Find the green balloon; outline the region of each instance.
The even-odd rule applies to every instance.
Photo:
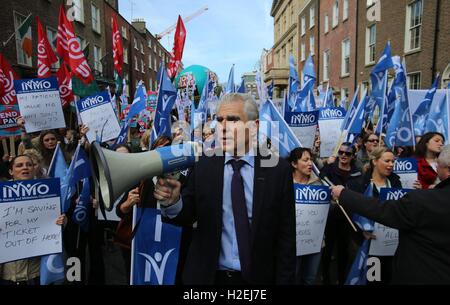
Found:
[[[185,88],[185,82],[180,83],[180,78],[189,74],[190,74],[194,77],[196,88],[200,95],[202,91],[206,81],[207,76],[207,72],[211,71],[207,68],[203,66],[199,65],[191,65],[180,72],[175,79],[175,84],[177,88],[178,89]],[[213,71],[214,75],[216,74]]]

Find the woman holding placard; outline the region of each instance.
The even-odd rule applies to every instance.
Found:
[[[432,188],[440,182],[438,178],[437,169],[437,159],[443,147],[445,140],[444,136],[440,133],[436,132],[429,132],[422,136],[419,142],[416,147],[416,151],[415,153],[418,163],[418,178],[421,184],[423,189],[427,189]]]
[[[313,165],[312,153],[310,149],[306,148],[296,148],[290,153],[289,160],[293,169],[293,180],[294,184],[311,185],[321,185],[320,179],[314,175],[312,171]],[[297,256],[296,269],[296,283],[302,285],[313,285],[315,284],[320,262],[321,252],[307,255]]]
[[[39,285],[40,267],[40,257],[34,257],[10,262],[2,264],[0,264],[0,285]],[[35,171],[33,161],[30,156],[23,155],[19,155],[10,162],[9,173],[15,181],[30,180],[34,178]],[[60,215],[56,220],[56,224],[60,226],[67,224],[67,219],[65,215]]]

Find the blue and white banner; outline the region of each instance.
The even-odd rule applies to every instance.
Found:
[[[369,255],[380,256],[393,256],[398,246],[398,230],[383,225],[376,222],[374,224],[374,229],[372,233],[376,236],[376,239],[372,239],[370,242]],[[409,189],[403,189],[385,188],[380,189],[379,201],[396,200],[400,199],[409,192],[413,190]]]
[[[131,285],[173,285],[175,281],[179,252],[181,236],[181,228],[161,222],[161,214],[159,210],[147,208],[143,209],[139,208],[134,208],[134,224],[137,219],[141,219],[135,236],[132,243],[132,258]]]
[[[331,198],[329,186],[318,186],[294,184],[296,209],[296,240],[297,256],[319,253],[321,250],[323,238]]]
[[[414,184],[418,179],[418,166],[416,158],[400,158],[395,161],[394,166],[394,173],[399,175],[401,183],[404,188],[410,189],[414,188]]]
[[[309,112],[285,112],[285,120],[291,128],[295,135],[303,145],[307,148],[313,148],[319,117],[319,111],[313,111]]]
[[[66,127],[60,96],[58,83],[55,77],[50,78],[17,80],[13,82],[16,93],[19,106],[20,112],[25,121],[25,128],[27,133],[37,132],[43,130],[62,128]]]
[[[105,142],[117,138],[120,132],[120,126],[110,100],[109,94],[106,91],[99,94],[88,97],[77,101],[76,105],[81,117],[82,123],[87,125],[89,128],[87,135],[88,140],[92,143],[98,138],[103,142]]]
[[[341,135],[341,127],[345,118],[346,114],[346,110],[344,108],[336,107],[328,107],[320,109],[319,118],[319,125],[321,145],[320,146],[320,157],[329,157],[332,155]]]
[[[62,252],[61,231],[61,227],[55,224],[56,219],[61,215],[60,192],[60,183],[59,179],[45,179],[43,180],[33,180],[4,182],[0,183],[0,264],[21,259]]]

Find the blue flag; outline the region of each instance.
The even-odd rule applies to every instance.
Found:
[[[357,255],[352,265],[349,273],[346,280],[345,285],[367,285],[367,261],[369,249],[369,240],[364,240],[363,244],[358,251]]]
[[[334,104],[333,92],[333,88],[328,85],[327,92],[326,90],[325,100],[323,106],[324,108],[331,107],[336,107],[335,102]]]
[[[372,71],[370,75],[371,80],[372,84],[372,92],[369,100],[366,105],[366,114],[369,120],[371,120],[376,107],[377,105],[381,111],[385,101],[387,82],[387,70],[394,67],[391,54],[390,42],[388,42],[384,50],[382,55]]]
[[[353,214],[353,220],[358,226],[362,231],[366,231],[371,232],[374,230],[374,221],[368,219],[358,214]],[[366,197],[373,197],[373,183],[371,182],[366,189],[364,193],[365,198]]]
[[[358,106],[354,117],[349,124],[348,131],[349,134],[358,135],[360,134],[363,127],[365,114],[366,104],[368,98],[367,94],[367,90],[366,90],[363,95],[362,99]]]
[[[113,145],[111,145],[110,149],[114,151],[116,147],[125,143],[127,139],[127,135],[129,126],[130,126],[130,122],[129,121],[125,121],[121,129],[118,137],[115,141]]]
[[[446,143],[447,144],[449,140],[448,135],[449,137],[449,131],[448,102],[448,89],[447,92],[440,100],[435,99],[432,104],[430,113],[427,122],[426,126],[425,133],[430,132],[438,132],[444,135]]]
[[[412,119],[410,109],[406,76],[406,69],[404,65],[400,68],[396,76],[397,84],[393,88],[396,93],[397,99],[394,112],[388,127],[385,140],[387,147],[391,149],[395,146],[415,146],[415,139]]]
[[[161,72],[160,83],[157,101],[156,112],[151,137],[152,144],[156,139],[158,137],[162,135],[171,136],[171,118],[170,114],[176,100],[177,92],[169,78],[166,71],[162,63],[160,67]]]
[[[131,106],[127,116],[125,120],[131,120],[132,118],[140,113],[144,110],[145,110],[147,97],[146,96],[145,87],[141,84],[140,83],[136,90],[134,100],[132,105]]]
[[[55,178],[61,178],[61,179],[65,177],[67,170],[67,164],[59,143],[58,143],[55,149],[53,157],[48,170],[48,177]]]
[[[58,253],[56,254],[47,255],[41,257],[40,272],[40,285],[49,285],[49,284],[65,280],[65,273],[64,262],[62,253]]]
[[[226,94],[230,93],[234,93],[236,92],[234,80],[234,65],[230,68],[229,76],[227,84],[225,91]]]
[[[295,108],[297,100],[297,95],[299,84],[298,74],[296,69],[294,57],[291,54],[289,57],[289,79],[288,90],[287,105],[285,105],[285,112],[289,112],[296,109]]]
[[[88,232],[89,228],[89,206],[91,202],[90,189],[89,178],[83,178],[83,184],[82,191],[78,199],[78,201],[73,214],[72,218],[74,222],[78,224],[84,232]]]
[[[267,89],[268,93],[268,97],[271,101],[273,98],[274,82],[274,81],[272,78],[271,84],[270,84]]]
[[[237,92],[240,93],[246,94],[244,93],[246,93],[245,82],[243,77],[241,83],[241,84]]]
[[[417,109],[413,115],[414,131],[416,136],[423,136],[426,126],[426,122],[430,113],[431,107],[433,100],[435,94],[438,88],[440,79],[439,74],[434,81],[433,85],[428,91],[425,96],[424,100],[422,101]]]
[[[181,228],[176,226],[161,222],[161,215],[159,210],[148,208],[143,209],[136,208],[135,219],[141,219],[140,224],[136,232],[133,243],[132,262],[132,285],[174,285],[178,261],[181,236]]]
[[[355,115],[357,110],[358,102],[358,98],[359,86],[358,86],[355,92],[351,103],[348,109],[342,125],[341,127],[341,131],[347,130],[350,124],[352,119]]]

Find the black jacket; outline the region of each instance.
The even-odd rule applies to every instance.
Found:
[[[348,182],[357,179],[361,177],[362,175],[361,171],[355,166],[357,165],[352,165],[349,173],[347,177],[343,176],[343,171],[340,170],[338,166],[338,160],[335,160],[337,161],[331,164],[326,164],[321,170],[321,178],[322,178],[326,177],[330,179],[330,181],[336,185],[347,185]]]
[[[251,230],[251,256],[250,279],[253,284],[289,284],[294,283],[296,250],[295,214],[294,194],[291,167],[287,161],[280,159],[276,167],[261,167],[261,157],[255,157],[253,200],[253,212]],[[197,227],[194,231],[183,274],[183,280],[185,284],[209,285],[214,284],[221,248],[223,187],[224,167],[224,157],[215,156],[213,157],[201,157],[194,167],[182,192],[183,208],[176,218],[166,221],[181,225],[188,226],[197,221]]]
[[[376,199],[364,197],[360,194],[349,190],[344,190],[339,198],[342,205],[351,211],[362,215],[385,225],[399,230],[399,244],[394,257],[393,276],[392,283],[397,284],[450,284],[450,177],[431,190],[417,190],[409,193],[397,201],[387,201],[380,205]]]

